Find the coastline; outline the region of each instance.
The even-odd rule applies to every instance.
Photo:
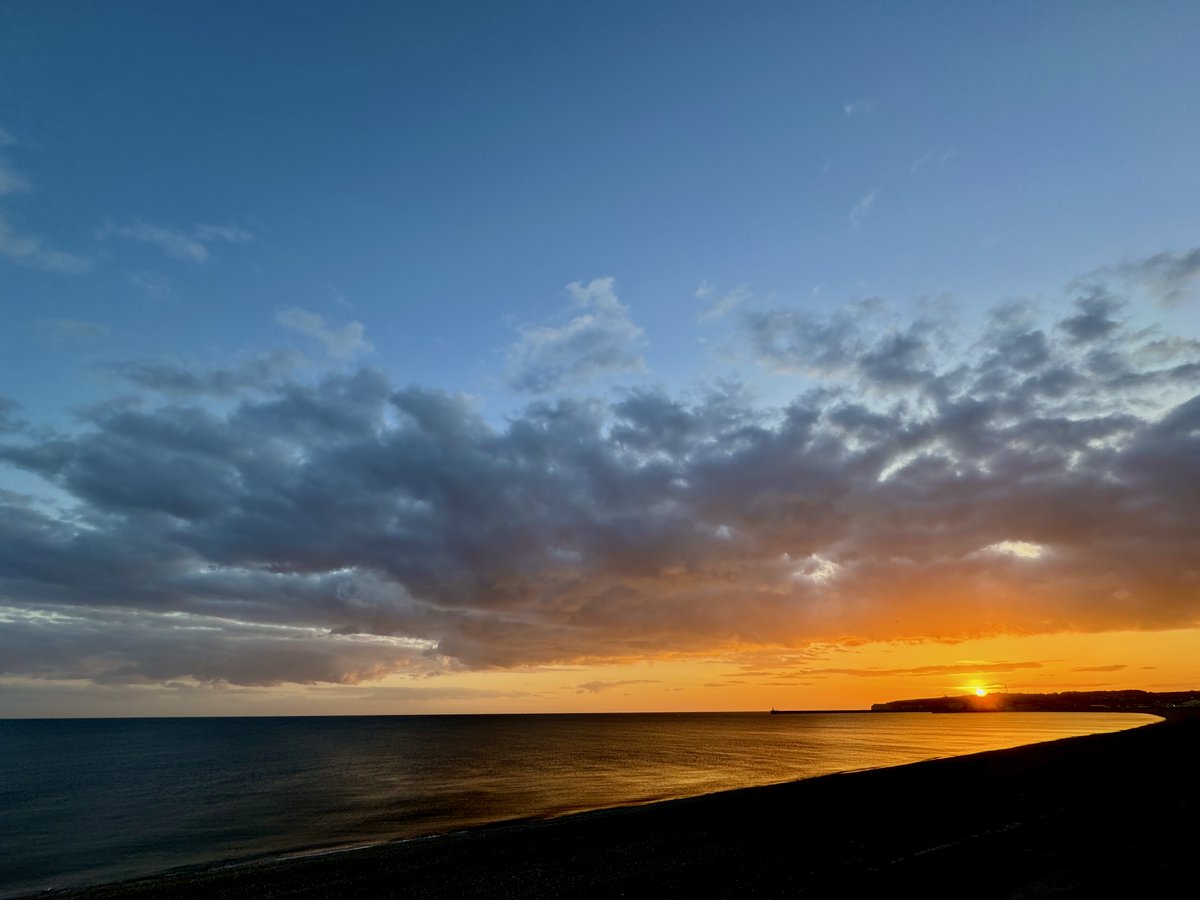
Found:
[[[171,873],[154,878],[32,895],[97,900],[116,898],[247,896],[266,897],[455,897],[776,895],[820,895],[912,884],[927,896],[1067,896],[1111,889],[1124,880],[1141,891],[1185,864],[1200,816],[1200,779],[1193,762],[1200,757],[1200,717],[1170,715],[1167,720],[1122,731],[720,793],[639,806],[613,808],[546,819],[510,821],[427,838]]]

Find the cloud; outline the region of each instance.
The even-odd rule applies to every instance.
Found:
[[[218,226],[199,224],[187,231],[173,226],[137,221],[127,225],[107,223],[98,230],[97,235],[100,239],[116,238],[148,244],[156,247],[169,258],[199,263],[207,261],[210,254],[209,246],[214,243],[244,244],[254,241],[254,236],[240,227],[230,225]]]
[[[19,405],[11,399],[0,395],[0,435],[9,432],[14,432],[23,426],[17,416],[17,412]]]
[[[348,360],[356,356],[373,352],[373,345],[364,338],[364,326],[359,321],[351,321],[338,328],[329,325],[321,315],[297,308],[291,308],[277,314],[276,319],[278,323],[289,329],[306,335],[318,341],[332,358],[339,360]]]
[[[754,356],[761,365],[776,372],[799,371],[826,376],[844,375],[859,371],[871,375],[878,385],[889,381],[907,385],[925,378],[937,343],[939,324],[922,319],[911,322],[901,331],[887,322],[888,310],[883,302],[873,298],[849,303],[830,314],[820,315],[802,309],[784,308],[762,309],[747,313],[742,320]],[[890,325],[874,333],[867,323]]]
[[[484,419],[469,398],[422,386],[400,386],[370,367],[303,380],[267,359],[210,370],[130,366],[121,374],[153,396],[98,406],[65,431],[11,429],[0,442],[0,461],[48,482],[71,501],[55,508],[0,494],[0,660],[14,676],[106,682],[360,683],[392,673],[619,662],[666,656],[761,653],[812,665],[806,649],[882,640],[955,640],[989,634],[1184,628],[1200,624],[1195,510],[1200,506],[1200,341],[1131,326],[1115,308],[1099,313],[1111,328],[1061,326],[1082,311],[1006,304],[970,333],[950,317],[902,317],[871,301],[819,316],[784,307],[738,314],[749,347],[775,369],[805,372],[803,390],[782,406],[765,406],[739,384],[721,384],[694,398],[639,387],[609,401],[565,395],[538,399],[498,424]],[[913,675],[1033,668],[1036,662],[991,661],[902,670]],[[586,315],[616,304],[609,284],[577,288]],[[884,670],[824,669],[810,674],[881,674]],[[216,409],[195,402],[206,393],[224,398]]]
[[[1084,672],[1113,672],[1122,670],[1129,667],[1124,664],[1115,664],[1111,665],[1107,665],[1072,668],[1070,671],[1079,673]]]
[[[64,274],[80,274],[91,269],[91,261],[83,257],[47,247],[41,237],[23,232],[0,214],[0,255],[14,264],[49,272]],[[32,182],[22,173],[13,168],[4,157],[0,157],[0,197],[33,190]],[[18,141],[8,132],[0,128],[0,147],[16,145]]]
[[[578,685],[576,692],[577,694],[588,693],[598,693],[616,688],[632,685],[641,684],[657,684],[662,682],[657,680],[639,679],[627,679],[623,680],[604,681],[600,680],[592,681]]]
[[[956,157],[958,152],[956,148],[948,148],[941,151],[927,154],[915,160],[910,167],[910,172],[915,175],[925,168],[934,167],[940,168]]]
[[[168,298],[172,292],[172,284],[170,279],[159,273],[151,271],[142,271],[129,274],[128,279],[132,284],[148,296],[154,299],[160,300]]]
[[[878,194],[878,189],[872,189],[861,197],[854,205],[848,213],[848,217],[851,227],[856,228],[869,216],[873,213],[875,200]]]
[[[842,108],[845,115],[849,117],[868,114],[874,111],[875,107],[874,101],[867,99],[859,99],[843,104]]]
[[[811,675],[825,675],[830,674],[863,677],[931,676],[993,672],[1008,672],[1041,667],[1045,664],[1039,661],[1020,662],[970,663],[935,665],[901,668],[823,668],[798,670],[798,674]]]
[[[244,686],[268,686],[285,682],[308,684],[320,683],[357,684],[412,669],[424,648],[419,642],[385,641],[333,634],[300,627],[247,622],[174,612],[166,614],[149,611],[108,610],[101,615],[86,609],[59,607],[52,611],[32,611],[0,605],[0,675],[16,674],[50,680],[90,680],[98,684],[167,683],[183,679],[202,683],[219,682]]]
[[[706,282],[702,282],[695,295],[699,299],[707,301],[707,306],[697,317],[698,321],[703,322],[713,321],[724,317],[743,304],[751,295],[748,285],[742,285],[720,296],[714,297],[715,287]]]
[[[1169,251],[1098,268],[1075,279],[1070,286],[1079,296],[1077,303],[1083,312],[1094,310],[1101,314],[1121,308],[1122,302],[1116,295],[1126,289],[1145,295],[1163,307],[1177,306],[1197,296],[1197,287],[1200,283],[1200,247],[1181,252]]]
[[[508,362],[508,379],[511,386],[520,391],[535,394],[548,393],[601,376],[644,369],[644,362],[637,352],[643,341],[643,332],[629,317],[627,307],[621,304],[616,295],[614,278],[597,278],[585,285],[580,282],[569,283],[567,290],[574,306],[583,311],[562,326],[541,326],[522,329],[520,339],[510,348]]]
[[[33,321],[34,329],[43,340],[60,346],[87,343],[108,337],[110,332],[106,326],[83,320],[67,318],[40,318]]]
[[[15,264],[58,274],[79,274],[89,271],[92,265],[90,260],[80,256],[46,247],[40,237],[22,233],[16,229],[4,218],[0,216],[0,255]]]
[[[159,364],[126,362],[115,364],[110,368],[118,375],[145,389],[176,397],[199,396],[231,397],[248,391],[267,390],[284,380],[286,376],[303,365],[304,359],[300,354],[292,352],[276,352],[249,358],[226,368],[198,369],[172,364]]]
[[[1166,307],[1177,305],[1195,294],[1196,285],[1200,282],[1200,247],[1185,253],[1166,252],[1115,267],[1115,273],[1139,286]]]
[[[1108,293],[1105,288],[1093,285],[1085,289],[1085,293],[1074,301],[1075,314],[1063,319],[1058,323],[1058,327],[1065,332],[1074,343],[1083,344],[1103,339],[1120,329],[1120,322],[1112,316],[1121,310],[1124,304],[1119,298]]]
[[[28,179],[9,165],[6,160],[0,157],[0,196],[4,196],[31,190],[32,186]]]
[[[12,167],[4,157],[0,157],[0,197],[16,193],[32,190],[32,184],[24,175]],[[18,143],[12,134],[0,128],[0,147],[14,146]]]
[[[253,242],[254,238],[253,234],[235,225],[213,225],[197,224],[192,231],[196,239],[206,243],[220,242],[237,244]]]

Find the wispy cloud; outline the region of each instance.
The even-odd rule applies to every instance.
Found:
[[[579,684],[576,690],[576,694],[589,693],[597,693],[622,687],[641,684],[655,684],[662,683],[658,680],[644,679],[624,679],[607,681],[597,680]]]
[[[1174,306],[1197,296],[1200,283],[1200,247],[1184,253],[1165,252],[1143,259],[1122,264],[1112,268],[1113,273],[1143,289],[1163,306]]]
[[[43,238],[35,234],[25,232],[0,215],[0,255],[16,265],[61,274],[81,274],[91,269],[92,261],[82,256],[54,249],[46,245]],[[32,190],[34,185],[23,173],[15,169],[4,157],[0,157],[0,198]],[[18,143],[11,133],[0,128],[0,147],[14,146]]]
[[[864,115],[873,112],[875,108],[875,101],[868,99],[858,99],[843,104],[842,108],[845,115],[850,116]]]
[[[199,224],[194,227],[193,232],[197,240],[207,243],[219,242],[239,244],[252,242],[255,238],[251,233],[235,225],[211,225]]]
[[[53,344],[65,345],[89,343],[109,336],[110,330],[105,326],[89,321],[70,318],[40,318],[33,321],[34,328],[40,337]]]
[[[581,312],[564,324],[522,328],[519,340],[510,348],[508,357],[508,381],[515,389],[530,393],[547,393],[584,382],[599,376],[643,369],[645,363],[637,352],[643,341],[643,331],[629,318],[629,309],[618,300],[613,277],[595,279],[588,283],[572,282],[566,289],[574,307]]]
[[[290,308],[277,314],[276,319],[278,323],[289,329],[308,336],[318,341],[330,356],[339,360],[348,360],[356,356],[374,351],[373,345],[364,337],[364,326],[359,321],[351,321],[339,327],[330,326],[320,314],[298,308]]]
[[[797,670],[800,675],[844,675],[860,677],[888,677],[905,676],[918,677],[961,674],[1007,672],[1033,668],[1042,668],[1044,661],[1023,661],[1021,662],[967,663],[945,664],[898,668],[819,668]]]
[[[861,222],[873,213],[876,198],[879,192],[878,189],[872,189],[861,197],[854,205],[848,213],[848,219],[852,228],[858,228]]]
[[[121,225],[109,222],[97,230],[97,237],[102,240],[116,238],[148,244],[157,248],[169,258],[200,263],[207,261],[210,255],[210,245],[217,243],[244,244],[254,241],[254,235],[238,226],[230,225],[219,226],[198,224],[187,230],[173,226],[137,221],[131,224]]]
[[[750,298],[751,294],[748,285],[742,285],[723,294],[718,294],[715,286],[707,282],[702,282],[695,294],[696,298],[704,301],[707,305],[697,316],[698,321],[703,322],[713,321],[724,317],[733,311]]]
[[[0,197],[33,189],[32,184],[24,174],[13,168],[6,158],[0,156]],[[18,141],[7,131],[0,129],[0,147],[15,146]]]
[[[128,281],[146,295],[154,299],[162,300],[171,296],[173,290],[171,279],[161,273],[145,270],[128,274]]]
[[[24,175],[15,169],[4,159],[0,156],[0,197],[31,190],[32,184]]]
[[[941,167],[956,157],[958,152],[956,148],[948,148],[943,150],[927,154],[917,159],[911,164],[910,172],[915,175],[925,168],[934,167]]]
[[[79,274],[89,271],[93,265],[89,258],[47,247],[39,236],[20,232],[0,216],[0,254],[14,264],[60,274]]]

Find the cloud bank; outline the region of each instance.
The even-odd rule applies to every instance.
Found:
[[[805,645],[814,641],[959,638],[987,634],[1189,627],[1200,623],[1200,341],[1129,325],[1115,276],[1074,286],[1069,308],[1047,316],[1025,303],[999,307],[973,332],[951,318],[891,316],[879,303],[856,303],[824,317],[786,306],[738,312],[746,351],[770,371],[791,373],[800,393],[783,407],[763,407],[736,384],[688,398],[640,387],[603,399],[562,394],[533,402],[501,423],[487,422],[469,399],[428,387],[398,385],[373,367],[302,381],[280,357],[207,373],[141,365],[122,373],[152,394],[91,410],[71,432],[31,432],[6,402],[0,460],[54,484],[60,505],[10,492],[0,497],[0,668],[9,675],[104,682],[357,683],[391,674],[636,659]],[[631,366],[630,342],[641,337],[606,279],[571,288],[582,312],[565,326],[524,332],[513,357],[516,378],[536,394],[585,373]]]

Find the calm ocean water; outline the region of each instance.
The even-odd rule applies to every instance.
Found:
[[[327,718],[24,720],[0,721],[0,897],[56,886],[117,880],[180,866],[441,833],[474,824],[644,802],[1055,739],[1072,735],[1118,730],[1154,720],[1150,716],[1036,713],[953,715],[859,713],[773,716],[762,713]]]

